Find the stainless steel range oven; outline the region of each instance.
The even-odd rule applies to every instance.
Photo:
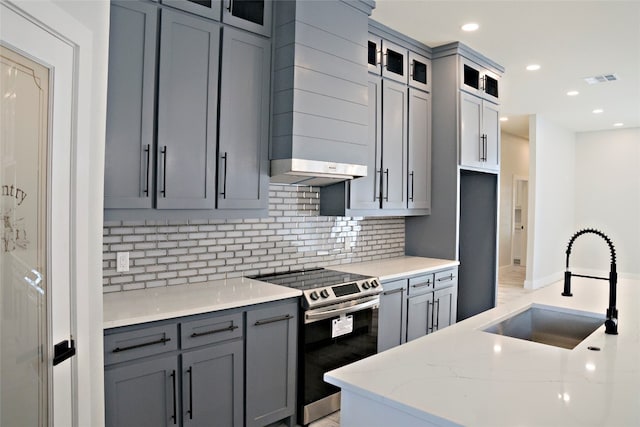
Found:
[[[340,408],[340,394],[338,388],[323,381],[324,373],[374,354],[377,350],[378,306],[382,286],[377,278],[325,269],[312,269],[254,277],[259,280],[280,285],[301,289],[304,294],[301,304],[299,347],[297,409],[298,423],[305,425]]]

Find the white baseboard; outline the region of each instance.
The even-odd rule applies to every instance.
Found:
[[[535,279],[531,281],[526,279],[524,283],[524,288],[530,290],[534,290],[542,288],[552,284],[558,281],[563,280],[564,276],[564,272],[560,271],[547,276],[542,278]]]

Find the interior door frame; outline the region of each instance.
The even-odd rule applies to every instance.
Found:
[[[527,213],[528,211],[528,200],[529,180],[529,176],[515,175],[514,173],[512,180],[512,194],[510,210],[511,208],[511,225],[510,234],[511,238],[510,263],[513,267],[514,254],[515,226],[515,213],[517,190],[517,182],[522,181],[527,183],[527,196],[525,202],[527,205]],[[526,238],[522,245],[525,252],[523,256],[520,257],[521,263],[520,265],[526,268],[527,262],[527,240]],[[526,234],[528,237],[528,221],[522,224],[527,228],[525,236]]]
[[[96,1],[91,6],[71,5],[59,0],[42,0],[37,2],[0,0],[2,8],[5,7],[73,47],[73,78],[70,166],[70,272],[72,307],[71,329],[78,352],[71,365],[73,390],[71,398],[73,406],[72,426],[90,425],[98,427],[104,425],[103,358],[102,328],[102,255],[104,142],[106,115],[109,5],[108,1]],[[83,22],[85,16],[91,16],[88,23]]]

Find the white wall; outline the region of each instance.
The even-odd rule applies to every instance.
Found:
[[[575,134],[538,115],[530,117],[530,148],[529,217],[529,230],[527,250],[527,269],[525,288],[538,288],[560,280],[563,276],[566,245],[575,230],[574,199],[575,177]]]
[[[594,227],[602,231],[612,239],[616,249],[618,270],[620,277],[640,278],[640,128],[580,133],[576,134],[575,207],[575,218],[576,228]],[[584,235],[577,240],[573,247],[570,262],[571,270],[607,276],[610,267],[609,249],[598,236]]]
[[[499,216],[500,220],[499,229],[499,267],[502,267],[511,265],[511,251],[513,204],[513,180],[514,176],[528,177],[529,173],[529,140],[507,133],[501,132],[501,160],[500,183],[500,209]]]

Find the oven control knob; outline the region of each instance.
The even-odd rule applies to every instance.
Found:
[[[320,296],[323,298],[328,298],[329,296],[329,292],[325,289],[324,289],[320,292]]]
[[[371,286],[369,282],[368,281],[364,281],[362,284],[362,287],[364,290],[368,290]]]
[[[312,291],[309,295],[309,296],[311,299],[311,300],[315,301],[319,299],[319,296],[317,291]]]
[[[374,280],[371,281],[371,286],[374,288],[378,287],[379,285],[378,281],[374,279]]]

